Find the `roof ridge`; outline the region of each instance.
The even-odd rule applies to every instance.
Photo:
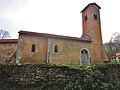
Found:
[[[18,39],[0,39],[0,43],[5,43],[9,42],[9,43],[11,42],[14,43],[12,42],[17,43],[18,41]]]
[[[81,38],[77,37],[68,36],[60,35],[53,34],[43,33],[34,32],[26,31],[21,30],[21,31],[18,32],[22,34],[27,34],[34,35],[34,34],[43,36],[47,37],[51,37],[60,38],[72,40],[82,41],[86,41],[91,42],[91,40]]]

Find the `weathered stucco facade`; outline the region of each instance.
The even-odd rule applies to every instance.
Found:
[[[58,37],[58,39],[50,38],[49,41],[49,45],[50,57],[48,58],[48,62],[53,63],[60,63],[69,64],[67,63],[72,64],[80,64],[81,60],[80,62],[80,53],[82,49],[88,49],[89,51],[91,50],[90,43],[92,42],[88,42],[76,40],[59,39]],[[59,48],[59,49],[58,53],[55,53],[54,51],[54,47],[56,44]]]
[[[19,55],[20,63],[45,63],[46,62],[47,54],[47,42],[48,44],[47,39],[48,38],[42,37],[36,34],[34,35],[29,34],[31,35],[27,34],[29,35],[24,34],[20,34],[19,36],[18,47],[19,45],[18,50]],[[36,47],[37,47],[35,52],[31,52],[31,49],[32,45],[36,45]]]

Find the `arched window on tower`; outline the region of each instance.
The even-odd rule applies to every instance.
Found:
[[[87,19],[87,15],[84,17],[86,22]]]
[[[93,14],[95,20],[97,20],[97,14]]]
[[[54,48],[54,53],[58,53],[58,45],[55,45]]]

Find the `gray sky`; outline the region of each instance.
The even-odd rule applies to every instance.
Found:
[[[39,32],[44,33],[48,33],[62,35],[77,37],[81,37],[82,33],[82,17],[80,12],[87,4],[95,2],[101,7],[100,13],[101,11],[101,25],[103,40],[103,42],[107,42],[109,41],[111,36],[116,32],[120,32],[119,22],[120,18],[119,7],[120,9],[119,1],[117,0],[93,0],[0,0],[0,29],[4,29],[10,32],[10,33],[12,37],[10,38],[17,38],[18,36],[18,31],[22,30],[29,31]]]

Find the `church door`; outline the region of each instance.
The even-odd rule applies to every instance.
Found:
[[[90,65],[89,54],[87,50],[85,49],[84,49],[80,52],[81,54],[80,53],[81,57],[81,64],[86,65]]]

